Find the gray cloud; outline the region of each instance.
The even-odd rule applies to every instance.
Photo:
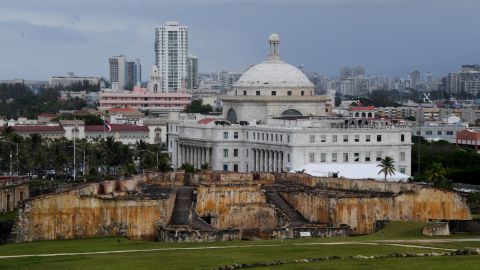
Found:
[[[18,77],[45,79],[51,75],[72,71],[85,75],[107,75],[107,60],[109,56],[122,53],[131,58],[140,58],[144,65],[145,76],[154,59],[153,48],[154,27],[168,20],[177,20],[190,27],[190,52],[200,57],[200,69],[204,71],[227,69],[241,70],[264,59],[266,54],[266,38],[270,32],[280,32],[282,57],[294,65],[304,64],[306,68],[328,75],[336,75],[342,65],[364,65],[371,73],[402,75],[414,69],[433,72],[438,75],[458,69],[462,63],[480,63],[478,48],[480,36],[476,26],[480,2],[472,0],[361,0],[247,0],[239,1],[217,0],[186,0],[168,1],[146,0],[89,0],[77,1],[55,0],[30,1],[4,0],[0,12],[0,56],[8,65],[0,65],[0,80]],[[25,33],[24,38],[19,38],[20,33]]]

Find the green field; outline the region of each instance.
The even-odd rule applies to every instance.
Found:
[[[365,236],[315,239],[300,239],[280,241],[235,241],[212,243],[162,243],[142,241],[134,241],[117,237],[71,240],[40,241],[28,243],[0,245],[0,256],[39,254],[57,254],[49,257],[37,256],[10,258],[0,258],[0,269],[127,269],[204,269],[236,263],[268,262],[278,260],[291,260],[329,256],[351,256],[362,255],[367,256],[409,252],[420,253],[445,251],[430,248],[447,248],[451,249],[480,248],[480,241],[454,240],[462,237],[480,239],[480,236],[465,235],[427,239],[439,239],[446,242],[419,242],[426,238],[420,233],[425,223],[408,223],[392,222],[381,232]],[[451,269],[461,267],[465,269],[480,269],[480,256],[401,258],[377,259],[350,259],[303,263],[295,263],[273,267],[263,267],[262,269],[422,269]],[[57,253],[71,253],[102,252],[106,254],[88,254],[60,255]],[[119,254],[114,251],[124,251]]]

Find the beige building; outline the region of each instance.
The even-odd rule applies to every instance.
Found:
[[[8,176],[0,176],[0,213],[8,212],[14,210],[18,207],[21,202],[29,198],[29,191],[28,180],[26,177]]]

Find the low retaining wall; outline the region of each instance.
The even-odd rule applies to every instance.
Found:
[[[480,220],[450,220],[449,222],[448,220],[449,227],[451,232],[456,233],[480,233]]]

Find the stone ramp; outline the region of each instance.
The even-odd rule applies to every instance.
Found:
[[[279,210],[287,216],[290,222],[290,227],[296,227],[311,223],[310,222],[310,221],[306,219],[287,202],[278,192],[268,191],[266,194],[267,200],[274,204]]]
[[[203,220],[195,213],[194,209],[194,187],[182,187],[177,191],[177,195],[174,208],[171,219],[169,225],[189,227],[196,230],[213,230],[214,228]]]
[[[182,187],[177,191],[177,195],[174,208],[170,222],[170,225],[190,225],[191,213],[191,209],[193,201],[193,193],[194,187]]]

